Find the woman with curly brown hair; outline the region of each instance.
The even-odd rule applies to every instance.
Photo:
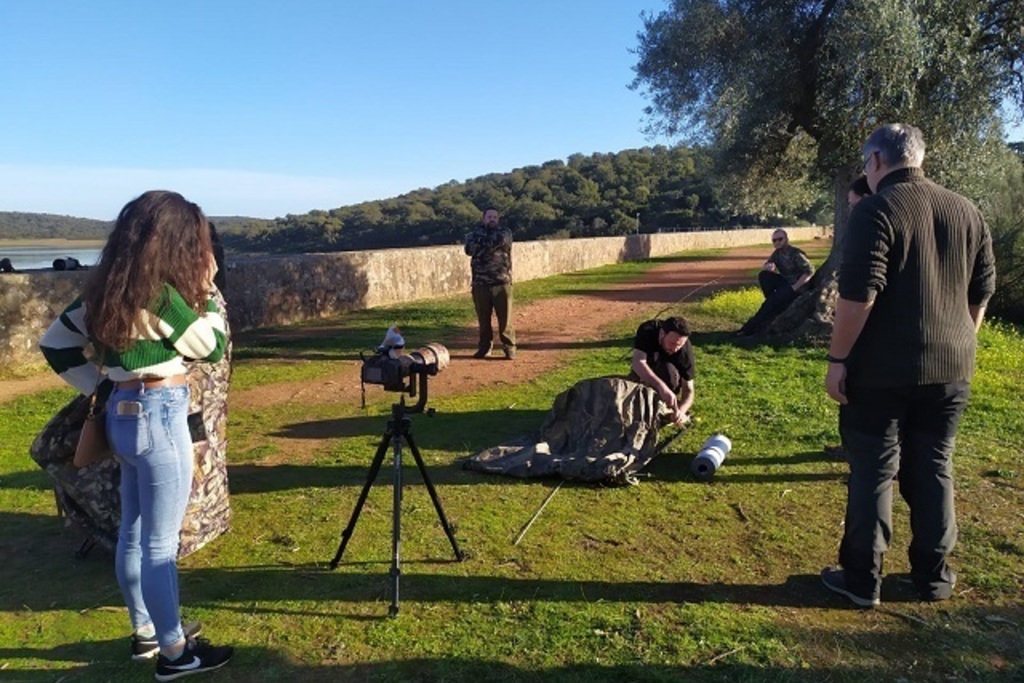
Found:
[[[180,618],[176,561],[179,536],[191,488],[193,455],[187,420],[189,393],[185,378],[185,360],[216,361],[225,353],[225,325],[209,295],[216,270],[207,220],[200,208],[175,192],[149,191],[128,203],[122,210],[80,298],[73,302],[51,326],[39,344],[50,366],[81,393],[109,393],[105,418],[108,437],[121,466],[121,518],[116,555],[116,574],[135,630],[132,640],[132,659],[157,658],[156,680],[165,681],[221,667],[232,657],[231,647],[216,647],[184,631]]]

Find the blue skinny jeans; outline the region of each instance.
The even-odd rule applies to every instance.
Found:
[[[180,619],[178,579],[176,562],[181,528],[191,489],[193,462],[193,450],[187,423],[189,400],[188,386],[181,385],[146,389],[115,390],[110,397],[106,417],[108,437],[120,464],[121,519],[115,562],[116,576],[125,600],[134,630],[152,622],[161,649],[166,650],[184,638]]]

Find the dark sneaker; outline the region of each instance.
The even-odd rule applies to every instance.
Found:
[[[486,357],[490,354],[491,348],[489,347],[481,347],[473,354],[473,358],[481,359]]]
[[[875,596],[866,597],[853,592],[847,587],[843,569],[825,568],[821,574],[822,581],[826,588],[835,593],[842,595],[859,607],[869,608],[881,605],[879,597]]]
[[[162,682],[175,680],[187,676],[215,670],[225,665],[231,658],[233,654],[233,648],[229,646],[219,647],[214,646],[203,638],[188,639],[184,652],[176,660],[170,660],[162,654],[158,655],[155,679]]]
[[[149,660],[155,657],[159,654],[159,645],[156,637],[144,638],[136,634],[131,637],[131,660],[136,661],[142,661]],[[182,626],[186,638],[191,638],[199,635],[202,631],[202,626],[200,622],[196,621],[183,623]]]
[[[516,356],[516,347],[512,346],[504,346],[503,350],[506,360],[514,360]]]

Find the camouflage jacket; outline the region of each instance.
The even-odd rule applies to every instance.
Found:
[[[489,229],[479,226],[466,236],[465,253],[471,257],[472,286],[489,286],[510,284],[512,280],[512,235],[510,229],[500,226],[494,229]]]
[[[778,273],[792,286],[803,274],[813,274],[814,268],[804,252],[798,248],[792,246],[788,246],[781,249],[776,249],[770,256],[767,261],[775,264]]]

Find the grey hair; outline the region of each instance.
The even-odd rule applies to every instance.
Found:
[[[862,151],[866,154],[877,151],[881,158],[882,162],[889,166],[899,166],[918,167],[922,165],[925,154],[925,143],[922,131],[918,128],[910,124],[901,123],[885,124],[878,128],[868,137],[863,146]]]

